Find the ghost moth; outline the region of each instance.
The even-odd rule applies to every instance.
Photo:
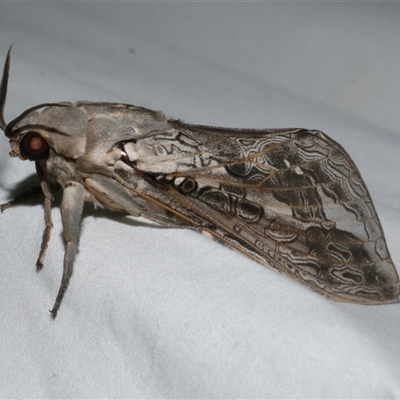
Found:
[[[34,161],[44,199],[45,228],[36,268],[42,268],[52,226],[51,209],[54,191],[63,190],[61,209],[65,247],[62,281],[51,314],[56,316],[70,281],[78,248],[83,205],[89,201],[96,206],[147,218],[162,225],[193,229],[209,234],[261,264],[293,278],[333,300],[361,304],[380,304],[396,301],[400,295],[398,275],[389,254],[381,225],[367,189],[356,166],[344,149],[321,131],[297,128],[289,129],[237,129],[188,124],[179,120],[168,118],[161,112],[127,104],[80,101],[76,102],[44,103],[30,108],[9,123],[5,122],[4,113],[10,64],[11,46],[5,61],[0,89],[0,127],[10,141],[11,157]],[[2,205],[1,212],[18,203],[23,197]]]

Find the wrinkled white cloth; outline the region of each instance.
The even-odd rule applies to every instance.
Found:
[[[335,303],[217,243],[189,230],[164,229],[140,221],[87,207],[82,225],[80,249],[71,283],[55,322],[49,316],[61,279],[63,250],[58,203],[53,209],[54,229],[43,271],[36,273],[35,268],[44,222],[40,201],[10,209],[0,215],[0,398],[400,398],[400,304],[370,307]],[[394,263],[400,267],[400,188],[399,69],[400,5],[396,3],[277,2],[273,3],[13,3],[0,5],[0,63],[10,44],[14,42],[6,114],[7,122],[35,104],[56,101],[92,100],[129,103],[158,110],[191,123],[248,128],[300,127],[320,129],[342,145],[356,162],[368,187],[382,223]],[[33,163],[8,158],[8,139],[0,136],[0,203],[35,184]]]

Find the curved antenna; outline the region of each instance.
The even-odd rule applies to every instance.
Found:
[[[10,62],[11,53],[12,47],[12,43],[8,51],[3,70],[3,73],[0,85],[0,128],[3,132],[7,124],[6,124],[4,117],[4,112],[6,100],[7,91],[9,74]]]

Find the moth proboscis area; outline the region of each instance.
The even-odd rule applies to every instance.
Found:
[[[61,212],[65,247],[62,281],[51,314],[56,316],[70,280],[78,247],[83,206],[85,202],[138,217],[143,217],[162,225],[195,229],[218,239],[263,265],[282,272],[334,300],[360,304],[380,304],[396,301],[400,295],[399,278],[388,251],[381,225],[367,189],[355,164],[344,149],[321,131],[297,128],[281,129],[237,129],[187,124],[179,120],[168,118],[161,112],[127,104],[80,101],[76,102],[44,103],[30,108],[7,124],[4,117],[11,52],[11,46],[5,62],[0,89],[0,127],[10,140],[11,157],[34,161],[44,199],[45,226],[37,266],[41,269],[49,241],[52,224],[51,207],[55,190],[62,190]],[[1,211],[25,199],[24,195],[18,200],[1,206]]]

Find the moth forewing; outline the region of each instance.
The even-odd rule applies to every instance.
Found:
[[[398,276],[388,253],[381,226],[367,190],[356,167],[342,147],[321,132],[301,129],[254,131],[245,131],[191,126],[171,120],[171,129],[165,133],[157,133],[135,144],[143,172],[150,172],[158,180],[170,185],[167,194],[143,187],[142,192],[151,194],[186,216],[194,214],[208,223],[206,230],[257,261],[302,281],[314,289],[336,300],[367,304],[395,301],[399,295]],[[140,148],[149,148],[150,142],[155,154],[142,156]],[[163,173],[164,165],[168,165],[168,174]]]
[[[61,208],[64,237],[66,244],[61,285],[51,313],[56,316],[73,271],[74,260],[78,249],[83,203],[90,202],[97,206],[147,218],[163,225],[190,228],[209,233],[258,262],[294,278],[334,300],[364,304],[375,304],[391,302],[399,298],[399,279],[389,255],[381,226],[367,189],[354,163],[341,146],[319,131],[302,129],[245,130],[191,125],[165,117],[161,112],[124,104],[87,102],[42,104],[27,110],[6,125],[3,117],[10,53],[6,60],[0,92],[0,127],[10,139],[11,156],[35,161],[45,200],[45,229],[37,265],[41,267],[50,237],[51,225],[51,204],[54,190],[63,189]]]

